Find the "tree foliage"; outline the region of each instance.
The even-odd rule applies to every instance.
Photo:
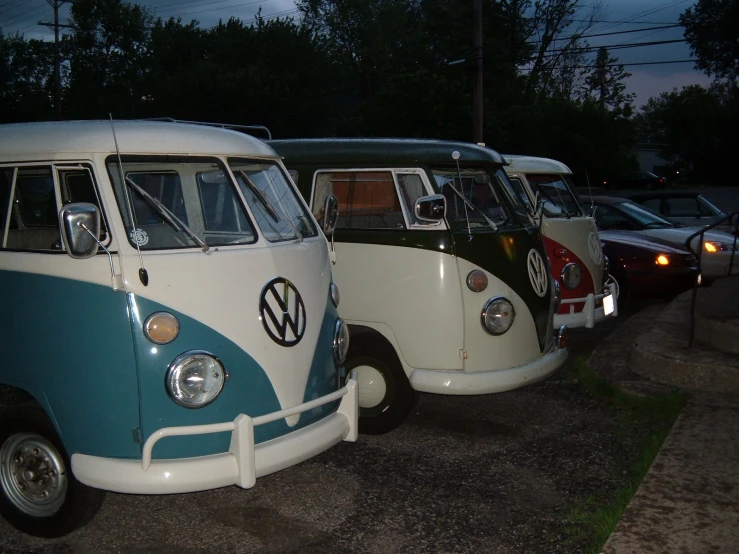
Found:
[[[467,140],[471,139],[474,72],[477,59],[473,38],[473,3],[447,0],[297,0],[301,19],[257,17],[249,24],[232,17],[207,30],[194,21],[156,18],[146,9],[122,0],[77,0],[71,8],[72,31],[62,39],[63,71],[61,112],[65,118],[122,118],[170,116],[178,119],[267,125],[275,136],[411,136]],[[591,171],[624,163],[633,140],[628,121],[631,98],[623,92],[626,73],[604,51],[595,65],[581,37],[598,15],[598,7],[588,0],[483,0],[484,140],[499,151],[549,156]],[[53,53],[48,43],[17,38],[0,40],[1,113],[2,120],[54,118]]]
[[[716,83],[707,89],[694,84],[650,99],[636,118],[639,131],[643,138],[651,142],[664,145],[662,155],[683,175],[708,182],[712,180],[720,185],[726,181],[725,161],[735,155],[739,142],[736,138],[736,130],[739,123],[739,88],[736,84]]]
[[[697,67],[710,75],[731,80],[739,79],[739,0],[698,0],[695,5],[684,12],[680,18],[680,23],[685,26],[685,37],[691,48],[691,54],[698,57]]]

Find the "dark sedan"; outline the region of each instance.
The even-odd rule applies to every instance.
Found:
[[[608,257],[610,274],[619,283],[619,299],[624,301],[627,297],[650,298],[668,298],[692,288],[699,275],[697,259],[687,248],[656,238],[630,231],[600,231],[600,236],[604,253]]]

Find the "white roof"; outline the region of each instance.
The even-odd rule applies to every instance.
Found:
[[[264,157],[278,157],[273,149],[260,140],[240,132],[205,125],[152,121],[113,121],[120,152],[130,154],[253,155]],[[0,125],[0,157],[7,159],[47,153],[52,154],[81,152],[116,153],[116,148],[110,121],[72,121],[21,123]]]
[[[523,172],[526,173],[545,173],[568,174],[572,174],[572,171],[564,164],[556,160],[541,157],[517,155],[512,155],[504,154],[503,157],[509,165],[505,167],[506,172],[511,173]]]

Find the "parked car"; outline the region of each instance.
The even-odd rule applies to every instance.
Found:
[[[659,191],[657,192],[638,193],[629,195],[630,199],[675,222],[696,226],[710,225],[726,217],[727,214],[713,204],[698,191]],[[733,232],[733,226],[727,222],[716,228],[729,232]]]
[[[601,231],[600,236],[604,253],[609,261],[609,272],[619,285],[619,302],[621,303],[628,297],[651,298],[668,298],[690,289],[699,279],[699,270],[696,256],[685,247],[641,233],[628,231]]]
[[[560,284],[561,304],[554,318],[555,327],[562,325],[591,328],[604,319],[617,315],[617,307],[615,303],[615,285],[606,282],[605,265],[597,228],[593,219],[582,204],[579,195],[573,186],[571,170],[563,163],[551,159],[529,156],[504,155],[508,164],[505,169],[516,192],[539,224],[549,260],[552,277]]]
[[[345,373],[349,326],[338,316],[339,293],[332,280],[329,244],[311,213],[293,185],[279,156],[262,142],[241,133],[207,126],[137,121],[77,121],[0,125],[0,288],[5,295],[0,314],[3,325],[0,344],[5,359],[0,369],[0,515],[20,531],[49,538],[65,535],[89,521],[101,505],[105,490],[133,494],[172,494],[207,490],[226,486],[253,487],[258,478],[302,462],[343,441],[356,441],[358,428],[358,382]]]
[[[496,151],[473,144],[438,140],[330,138],[269,141],[270,145],[280,154],[319,221],[324,220],[323,207],[329,194],[338,197],[339,216],[332,244],[335,249],[334,279],[342,292],[342,313],[352,330],[346,369],[357,371],[359,384],[360,432],[383,433],[399,425],[414,406],[415,391],[455,395],[472,395],[502,392],[529,385],[555,372],[567,358],[565,328],[551,328],[556,307],[556,286],[548,274],[547,254],[537,226],[517,197],[503,169],[505,162]]]
[[[654,190],[660,188],[666,187],[668,183],[666,178],[658,176],[650,172],[635,172],[626,174],[613,176],[603,179],[603,188],[610,189],[635,189]]]
[[[665,240],[674,244],[685,245],[690,235],[703,228],[674,223],[640,205],[626,198],[603,196],[583,197],[584,203],[593,205],[596,223],[601,231],[614,230],[638,232]],[[705,233],[701,262],[702,277],[710,280],[728,275],[733,249],[735,257],[732,267],[732,274],[739,274],[739,258],[736,254],[733,236],[722,231],[710,230]],[[695,237],[690,244],[694,252],[699,246],[699,237]]]

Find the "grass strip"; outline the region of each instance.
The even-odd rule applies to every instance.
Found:
[[[625,393],[612,384],[601,379],[588,368],[586,361],[589,356],[585,355],[574,360],[574,377],[589,394],[606,403],[618,412],[619,432],[624,436],[643,430],[648,430],[640,445],[637,455],[629,460],[619,460],[618,472],[625,475],[625,485],[614,491],[599,491],[585,499],[584,504],[571,512],[567,518],[571,523],[566,532],[572,544],[585,545],[584,552],[596,554],[600,552],[644,478],[662,446],[687,399],[686,395],[677,390],[655,397],[647,397]]]

